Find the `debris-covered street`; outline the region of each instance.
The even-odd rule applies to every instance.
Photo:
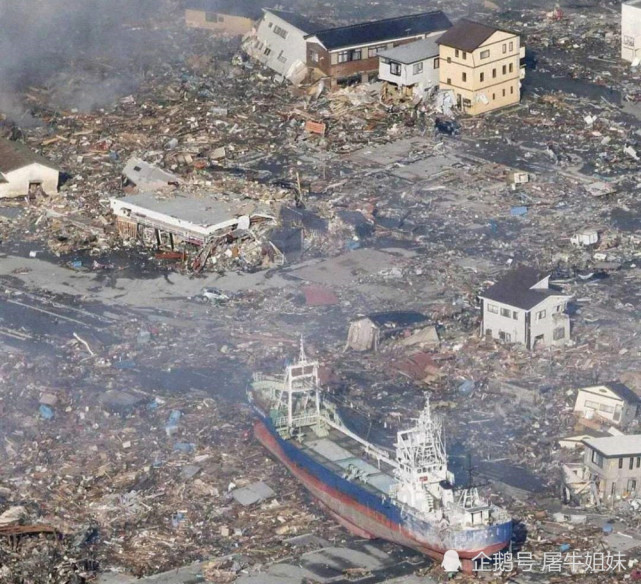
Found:
[[[501,1],[414,3],[370,2],[292,3],[282,6],[170,0],[115,2],[113,9],[80,7],[65,21],[60,0],[44,0],[33,12],[0,0],[0,18],[11,24],[0,36],[9,56],[0,71],[0,583],[253,582],[472,582],[613,582],[641,580],[641,371],[641,300],[640,65],[631,32],[636,4]],[[459,531],[487,529],[494,539],[454,549],[442,533],[461,520]],[[421,441],[412,478],[402,462],[402,432],[416,428]],[[422,539],[408,515],[439,525],[442,546]],[[393,80],[425,74],[423,81],[396,88]],[[260,390],[278,398],[261,409]],[[448,564],[447,549],[457,551],[461,565]],[[307,410],[320,394],[330,406]],[[494,560],[489,568],[477,557],[484,549]],[[500,531],[503,512],[510,516],[508,535]],[[264,380],[284,378],[284,391]],[[261,423],[281,445],[272,448]],[[394,22],[416,14],[412,26]]]

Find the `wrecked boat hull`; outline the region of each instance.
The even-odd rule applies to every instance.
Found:
[[[283,439],[278,433],[269,418],[261,416],[254,426],[254,433],[259,442],[286,466],[291,473],[309,490],[339,523],[355,534],[361,537],[384,539],[418,551],[438,561],[442,560],[444,553],[449,550],[456,550],[468,572],[471,560],[482,552],[488,556],[507,548],[512,537],[512,520],[478,529],[455,530],[440,529],[438,525],[418,519],[387,499],[375,495],[354,482],[349,481],[322,465],[299,448],[294,442]]]

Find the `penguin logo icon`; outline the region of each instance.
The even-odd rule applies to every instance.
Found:
[[[448,550],[444,555],[443,560],[441,565],[445,572],[452,573],[458,572],[461,569],[462,565],[459,557],[457,551],[453,550]]]

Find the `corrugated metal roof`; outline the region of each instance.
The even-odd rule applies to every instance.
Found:
[[[446,15],[440,10],[375,21],[360,23],[348,26],[332,28],[318,31],[314,34],[325,47],[326,49],[331,50],[353,46],[372,44],[388,40],[405,38],[424,34],[428,34],[447,29],[452,26]]]
[[[383,57],[404,64],[409,64],[424,60],[433,57],[437,57],[439,53],[439,48],[436,39],[424,39],[410,43],[405,44],[379,53],[379,57]]]

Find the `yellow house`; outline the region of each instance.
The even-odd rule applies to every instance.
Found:
[[[187,0],[185,11],[185,22],[188,27],[205,29],[234,36],[241,36],[251,31],[256,21],[262,17],[261,4],[250,0]]]
[[[518,103],[520,99],[520,80],[524,77],[525,71],[520,64],[525,55],[525,48],[520,45],[520,35],[462,18],[436,41],[439,45],[440,89],[453,91],[458,104],[464,112],[470,115],[476,115]]]

